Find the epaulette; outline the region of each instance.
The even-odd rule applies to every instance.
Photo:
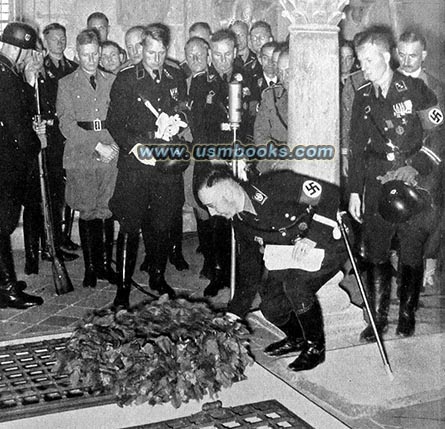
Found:
[[[357,91],[361,91],[366,89],[368,91],[363,93],[365,96],[369,96],[371,92],[372,88],[372,83],[369,81],[359,87],[357,90]]]
[[[181,69],[180,65],[175,61],[170,58],[166,58],[165,62],[165,66],[166,65],[174,69],[179,70]]]
[[[169,79],[173,79],[173,77],[171,73],[164,67],[163,71],[164,71],[165,76]]]
[[[98,69],[98,72],[101,73],[102,76],[107,79],[111,77],[112,76],[114,76],[113,73],[109,72],[105,70]]]
[[[133,64],[131,64],[127,66],[120,70],[119,73],[124,71],[135,67],[135,65]]]
[[[192,79],[193,79],[202,75],[206,73],[206,71],[204,70],[197,73],[197,74],[192,77]]]

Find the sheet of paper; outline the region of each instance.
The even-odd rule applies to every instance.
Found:
[[[299,269],[310,272],[315,272],[320,270],[325,254],[325,250],[316,248],[312,249],[305,258],[294,259],[292,256],[293,245],[266,245],[264,255],[264,260],[266,268],[271,271],[275,270],[292,269]]]

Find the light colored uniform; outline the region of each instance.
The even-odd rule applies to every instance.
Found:
[[[110,218],[112,214],[108,207],[108,203],[114,191],[117,173],[117,158],[109,163],[100,162],[94,147],[100,142],[106,145],[111,145],[114,141],[106,127],[105,122],[110,101],[110,91],[115,75],[100,70],[96,71],[96,91],[91,85],[87,74],[80,69],[60,80],[57,99],[57,111],[60,121],[60,128],[66,139],[63,160],[63,165],[66,170],[67,179],[66,186],[66,203],[75,210],[80,211],[80,217],[85,220]],[[96,130],[87,130],[79,126],[78,122],[93,123],[96,121]]]

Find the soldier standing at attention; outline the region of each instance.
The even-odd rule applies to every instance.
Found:
[[[425,248],[424,258],[438,259],[439,270],[445,270],[445,242],[444,238],[445,230],[445,196],[443,187],[445,183],[445,164],[443,161],[445,154],[445,127],[425,127],[424,144],[440,157],[442,161],[439,167],[423,181],[420,185],[426,188],[435,195],[441,214],[440,228],[436,228],[429,238]],[[398,70],[404,75],[422,79],[425,83],[435,94],[438,100],[438,103],[443,113],[445,106],[445,88],[443,84],[426,70],[424,66],[424,62],[428,54],[427,47],[427,43],[425,37],[417,31],[408,29],[402,33],[397,43],[397,52],[400,65]]]
[[[28,173],[27,169],[32,159],[36,159],[41,146],[39,139],[33,129],[32,113],[29,107],[34,105],[34,101],[32,88],[25,83],[17,71],[17,66],[23,65],[26,59],[36,47],[37,33],[30,25],[13,21],[6,26],[0,38],[2,45],[0,52],[0,121],[0,190],[0,308],[10,307],[19,309],[23,309],[42,304],[44,299],[22,292],[26,287],[26,283],[17,280],[14,265],[10,236],[14,231],[17,225],[26,190],[26,183],[24,179]],[[25,75],[30,85],[34,85],[36,77],[34,73],[28,74],[25,66]],[[33,126],[38,134],[45,134],[46,128],[44,123]]]
[[[229,121],[229,82],[238,81],[242,83],[242,120],[238,133],[238,139],[245,142],[247,137],[251,132],[248,119],[249,115],[248,107],[252,97],[251,82],[244,71],[235,62],[237,52],[236,45],[236,38],[233,32],[229,30],[220,30],[211,35],[210,52],[211,65],[205,77],[206,81],[204,98],[203,125],[205,142],[211,144],[232,144],[233,136]],[[204,291],[204,296],[216,296],[221,289],[229,286],[230,262],[230,223],[221,216],[216,216],[210,219],[211,257],[213,267],[209,271],[211,281]],[[202,175],[209,166],[204,164],[199,167],[200,171],[195,170],[195,181],[197,175]]]
[[[60,128],[66,139],[63,162],[67,177],[66,188],[66,202],[75,210],[79,210],[79,230],[85,265],[84,287],[95,287],[98,279],[104,279],[116,285],[116,274],[111,268],[114,234],[114,227],[108,203],[113,193],[117,174],[117,165],[118,147],[109,132],[105,121],[110,100],[110,91],[115,75],[99,70],[100,44],[96,30],[84,30],[76,37],[76,47],[79,58],[79,69],[60,80],[57,101],[57,111],[60,121]]]
[[[422,123],[432,128],[439,126],[443,123],[443,114],[437,104],[437,98],[422,80],[409,77],[391,69],[390,64],[392,43],[390,34],[385,30],[372,28],[357,35],[354,41],[358,58],[368,84],[360,88],[355,95],[352,111],[350,142],[351,155],[350,164],[350,187],[349,210],[354,219],[363,224],[363,229],[366,257],[371,266],[368,272],[367,290],[379,333],[387,331],[392,268],[389,259],[392,239],[397,235],[399,243],[400,309],[396,333],[403,336],[412,336],[415,328],[415,312],[423,277],[423,252],[425,243],[431,231],[438,224],[434,198],[426,197],[421,211],[404,221],[389,218],[385,220],[379,210],[383,183],[390,181],[402,181],[414,186],[431,172],[437,162],[437,156],[429,149],[422,145],[423,133]],[[360,335],[363,340],[370,342],[376,340],[372,329],[369,325]]]
[[[272,86],[263,91],[262,101],[259,107],[254,126],[254,140],[256,145],[275,144],[287,144],[287,135],[288,131],[287,118],[288,114],[289,64],[289,49],[284,49],[280,54],[278,59],[277,72],[279,81],[277,85]],[[264,172],[270,170],[278,168],[280,161],[263,160],[258,162],[257,167],[260,172]]]
[[[151,288],[162,294],[167,292],[172,298],[176,293],[167,283],[164,276],[168,257],[171,250],[170,232],[175,215],[184,202],[182,169],[161,161],[152,160],[149,164],[142,163],[137,155],[137,144],[168,144],[157,132],[157,119],[161,112],[173,118],[180,102],[186,100],[186,84],[181,71],[164,64],[168,48],[169,34],[164,28],[145,29],[142,38],[142,61],[121,71],[116,78],[111,91],[111,101],[107,119],[109,130],[121,149],[118,164],[119,171],[115,190],[110,206],[120,225],[117,260],[119,275],[118,291],[113,305],[128,307],[131,283],[137,257],[139,234],[142,224],[148,218],[146,251],[150,256],[149,276]],[[124,267],[124,253],[126,257],[126,262]]]
[[[57,223],[62,223],[61,218],[62,214],[58,214],[57,210],[64,211],[64,218],[65,230],[61,237],[61,248],[65,251],[74,251],[79,249],[79,245],[71,241],[68,230],[73,221],[71,217],[74,213],[69,206],[65,206],[65,174],[63,170],[63,150],[65,138],[61,135],[57,116],[53,121],[53,125],[48,127],[47,134],[48,139],[47,158],[48,177],[52,196],[53,221],[55,229],[56,235],[59,233]],[[51,116],[55,114],[58,85],[58,81],[75,70],[79,66],[75,62],[68,59],[64,54],[67,42],[65,27],[58,23],[51,23],[43,29],[44,44],[48,53],[44,59],[45,84],[43,86],[46,90],[48,108]],[[62,181],[59,180],[62,173]]]

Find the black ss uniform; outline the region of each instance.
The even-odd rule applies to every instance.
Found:
[[[344,246],[335,221],[339,203],[339,187],[289,171],[267,172],[252,181],[242,185],[252,201],[256,214],[244,211],[233,219],[238,247],[237,265],[239,270],[237,283],[233,300],[229,304],[228,311],[243,316],[247,313],[258,289],[262,298],[261,309],[266,318],[277,326],[282,326],[287,322],[292,312],[298,313],[312,305],[315,300],[315,293],[331,278],[338,272],[346,257]],[[305,237],[316,242],[316,248],[325,249],[325,256],[319,271],[311,272],[295,269],[268,271],[264,282],[265,269],[263,261],[264,247],[269,244],[293,245],[297,239]]]
[[[77,64],[65,58],[61,60],[58,69],[48,55],[44,60],[44,72],[38,76],[39,82],[40,104],[42,119],[47,121],[46,132],[48,145],[45,151],[46,166],[49,189],[49,197],[51,204],[53,229],[56,248],[58,249],[62,242],[62,213],[65,196],[65,184],[63,164],[64,137],[60,131],[58,118],[56,112],[56,104],[58,85],[58,80],[72,72],[77,68]],[[26,274],[38,273],[38,261],[39,239],[44,237],[43,230],[43,217],[41,211],[41,198],[39,172],[37,162],[35,159],[31,164],[28,179],[28,188],[23,215],[23,222],[26,260],[25,269]],[[72,256],[65,253],[65,257]]]
[[[261,309],[265,317],[279,328],[286,334],[286,338],[270,345],[263,351],[274,356],[279,356],[298,351],[302,353],[288,366],[293,371],[310,370],[325,360],[325,339],[322,312],[315,293],[339,271],[346,258],[344,245],[341,239],[341,234],[335,221],[339,203],[339,187],[290,171],[282,170],[263,174],[250,183],[243,185],[256,213],[245,211],[234,217],[233,223],[237,239],[238,247],[237,259],[238,277],[234,296],[228,307],[228,311],[243,316],[248,312],[255,294],[259,291],[261,298]],[[318,270],[314,272],[298,269],[284,269],[267,271],[263,261],[263,254],[271,244],[292,246],[298,239],[309,239],[315,243],[315,247],[324,250],[324,257]]]
[[[0,54],[0,97],[2,101],[0,105],[0,190],[0,235],[9,236],[15,229],[18,221],[26,190],[26,182],[23,178],[27,177],[30,161],[35,160],[40,149],[40,143],[32,127],[32,108],[34,104],[32,88],[25,84],[22,77],[18,74],[9,59]]]
[[[185,101],[186,87],[182,72],[164,64],[160,77],[153,79],[140,63],[122,70],[117,76],[112,88],[110,96],[111,100],[107,117],[107,126],[111,135],[120,148],[118,163],[118,175],[114,194],[110,202],[110,208],[121,226],[121,231],[133,236],[137,235],[144,219],[148,217],[150,225],[150,239],[148,244],[150,248],[145,250],[153,256],[153,266],[160,271],[164,271],[170,247],[169,233],[175,211],[184,204],[183,178],[182,171],[166,171],[161,168],[164,162],[157,162],[156,166],[144,165],[130,151],[138,143],[169,144],[161,140],[155,140],[154,135],[157,128],[155,115],[147,108],[147,99],[159,113],[164,112],[170,115],[175,114],[176,108],[181,101]]]
[[[212,65],[207,73],[208,89],[206,96],[206,102],[204,110],[204,116],[206,135],[209,143],[219,143],[230,144],[233,140],[233,133],[230,128],[229,119],[229,82],[239,80],[242,84],[242,121],[237,132],[237,139],[245,143],[253,133],[252,123],[249,119],[249,103],[256,99],[252,91],[252,80],[244,71],[235,65],[231,74],[224,79],[216,71]]]
[[[248,56],[245,62],[243,60],[240,56],[237,56],[235,60],[235,66],[243,71],[248,79],[253,82],[254,82],[263,76],[263,70],[261,65],[256,55],[253,51],[249,50]],[[255,93],[256,100],[260,100],[261,91],[259,94]]]
[[[364,238],[368,259],[373,263],[380,263],[388,259],[392,239],[396,233],[400,242],[400,263],[415,267],[422,265],[423,249],[426,239],[436,224],[437,212],[434,207],[434,199],[427,194],[428,203],[422,212],[405,223],[395,225],[384,220],[378,212],[378,203],[382,184],[377,177],[403,166],[410,165],[419,172],[419,180],[430,174],[435,166],[436,162],[430,151],[422,146],[424,132],[419,118],[419,114],[427,117],[433,127],[436,121],[438,126],[443,115],[436,106],[437,100],[433,92],[419,79],[414,79],[403,75],[395,71],[386,98],[377,97],[373,85],[369,84],[357,91],[353,106],[351,125],[350,191],[364,196],[365,211],[364,216]]]

